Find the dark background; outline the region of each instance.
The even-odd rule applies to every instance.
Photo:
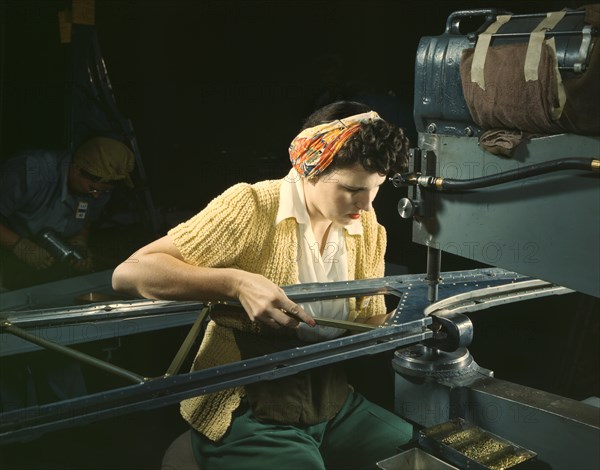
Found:
[[[289,167],[287,148],[306,116],[322,105],[338,99],[356,99],[368,102],[386,118],[406,129],[413,142],[417,141],[412,116],[414,61],[419,38],[442,34],[448,14],[459,9],[494,7],[518,13],[538,12],[582,5],[582,1],[500,1],[494,4],[479,1],[381,0],[365,1],[300,0],[268,1],[242,0],[108,1],[96,1],[96,27],[100,45],[119,108],[133,122],[150,190],[159,214],[161,233],[200,208],[233,183],[283,177]],[[29,147],[64,147],[67,143],[66,123],[70,45],[59,43],[57,12],[71,3],[67,1],[7,0],[3,5],[0,130],[0,158]],[[402,193],[386,184],[374,205],[390,236],[387,261],[407,266],[412,273],[424,270],[423,250],[410,244],[410,222],[399,219],[395,207]],[[148,241],[134,231],[126,247]],[[465,32],[474,31],[482,21],[462,22]],[[445,269],[463,268],[462,261],[447,259]]]
[[[289,167],[287,149],[305,117],[319,106],[338,99],[357,99],[369,102],[386,118],[406,128],[413,142],[416,138],[412,116],[414,58],[420,37],[442,35],[448,14],[459,9],[497,7],[517,13],[538,12],[578,7],[586,2],[568,1],[330,1],[226,1],[139,1],[96,1],[96,29],[119,108],[135,128],[149,188],[160,217],[159,233],[120,227],[127,249],[134,249],[202,208],[207,202],[233,183],[282,177]],[[598,302],[577,294],[546,301],[534,301],[494,315],[473,314],[477,332],[471,350],[480,365],[496,370],[496,376],[578,399],[598,393],[597,348],[598,315]],[[67,142],[65,98],[68,94],[69,46],[59,44],[57,12],[71,2],[59,1],[0,0],[0,158],[6,158],[15,152],[30,147],[64,147]],[[51,434],[40,440],[2,450],[1,468],[158,468],[162,453],[171,439],[186,428],[173,406],[152,412],[126,416],[77,429]],[[425,249],[410,242],[410,223],[398,217],[395,206],[402,193],[385,184],[374,206],[389,235],[387,261],[417,273],[425,270]],[[126,341],[114,351],[115,362],[138,371],[141,362],[149,375],[164,372],[184,332],[172,330],[150,340],[161,348],[139,350],[137,341]],[[442,270],[479,267],[472,262],[444,254]],[[369,363],[361,370],[385,373]],[[465,33],[480,25],[465,24]],[[389,402],[390,395],[375,397]]]

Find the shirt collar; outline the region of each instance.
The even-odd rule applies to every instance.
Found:
[[[275,224],[278,224],[282,221],[288,218],[295,218],[299,224],[307,224],[309,220],[305,202],[303,186],[300,175],[293,167],[282,181],[280,192],[279,206]]]
[[[286,177],[282,181],[280,189],[280,195],[278,212],[275,221],[276,225],[288,218],[295,218],[298,224],[309,224],[309,216],[306,207],[303,183],[302,182],[302,177],[293,167]],[[358,220],[352,222],[344,227],[350,235],[363,235],[363,230],[362,223]]]

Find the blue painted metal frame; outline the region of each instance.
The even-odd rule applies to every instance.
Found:
[[[157,408],[178,402],[183,399],[264,380],[271,380],[291,375],[301,371],[358,357],[395,349],[431,338],[432,332],[426,328],[432,318],[424,316],[423,311],[428,304],[426,295],[428,284],[423,274],[324,284],[308,284],[284,287],[287,294],[295,302],[377,294],[392,294],[401,297],[391,325],[366,332],[199,371],[168,377],[160,377],[146,382],[60,402],[17,410],[0,414],[0,445],[27,439],[52,431],[133,412]],[[506,284],[524,276],[496,268],[442,273],[440,281],[440,299],[479,287]],[[29,327],[38,327],[43,320],[40,316],[35,322],[30,319]],[[104,312],[97,313],[105,318]],[[174,303],[167,303],[170,309]],[[93,316],[84,319],[90,321]]]

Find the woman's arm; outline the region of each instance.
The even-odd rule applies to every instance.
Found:
[[[263,276],[234,268],[211,268],[194,266],[187,263],[168,235],[143,247],[116,268],[113,274],[112,283],[115,290],[154,299],[173,300],[203,300],[207,301],[228,300],[238,300],[252,321],[261,321],[272,327],[296,327],[299,321],[284,312],[289,312],[311,326],[315,324],[311,316],[287,297],[282,289]]]

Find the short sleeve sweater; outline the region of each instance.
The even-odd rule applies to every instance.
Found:
[[[293,217],[275,223],[279,205],[280,186],[283,180],[268,180],[251,185],[244,183],[233,186],[209,203],[205,209],[187,221],[170,230],[169,235],[187,263],[197,266],[220,268],[235,268],[263,275],[279,286],[298,284],[298,268],[295,262],[298,253],[297,224]],[[232,414],[239,405],[244,393],[244,386],[229,389],[184,400],[181,404],[181,414],[195,429],[216,442],[223,436],[231,424]],[[369,210],[361,218],[363,229],[362,235],[344,234],[348,259],[348,280],[383,277],[386,242],[385,228],[378,224],[374,212]],[[270,334],[267,330],[278,331],[252,322],[247,318],[233,319],[225,321],[210,322],[191,370],[199,370],[239,361],[241,357],[234,338],[232,328],[251,330],[260,334]],[[358,317],[366,318],[386,312],[383,296],[376,296],[369,299],[349,299],[349,320],[353,321]]]

